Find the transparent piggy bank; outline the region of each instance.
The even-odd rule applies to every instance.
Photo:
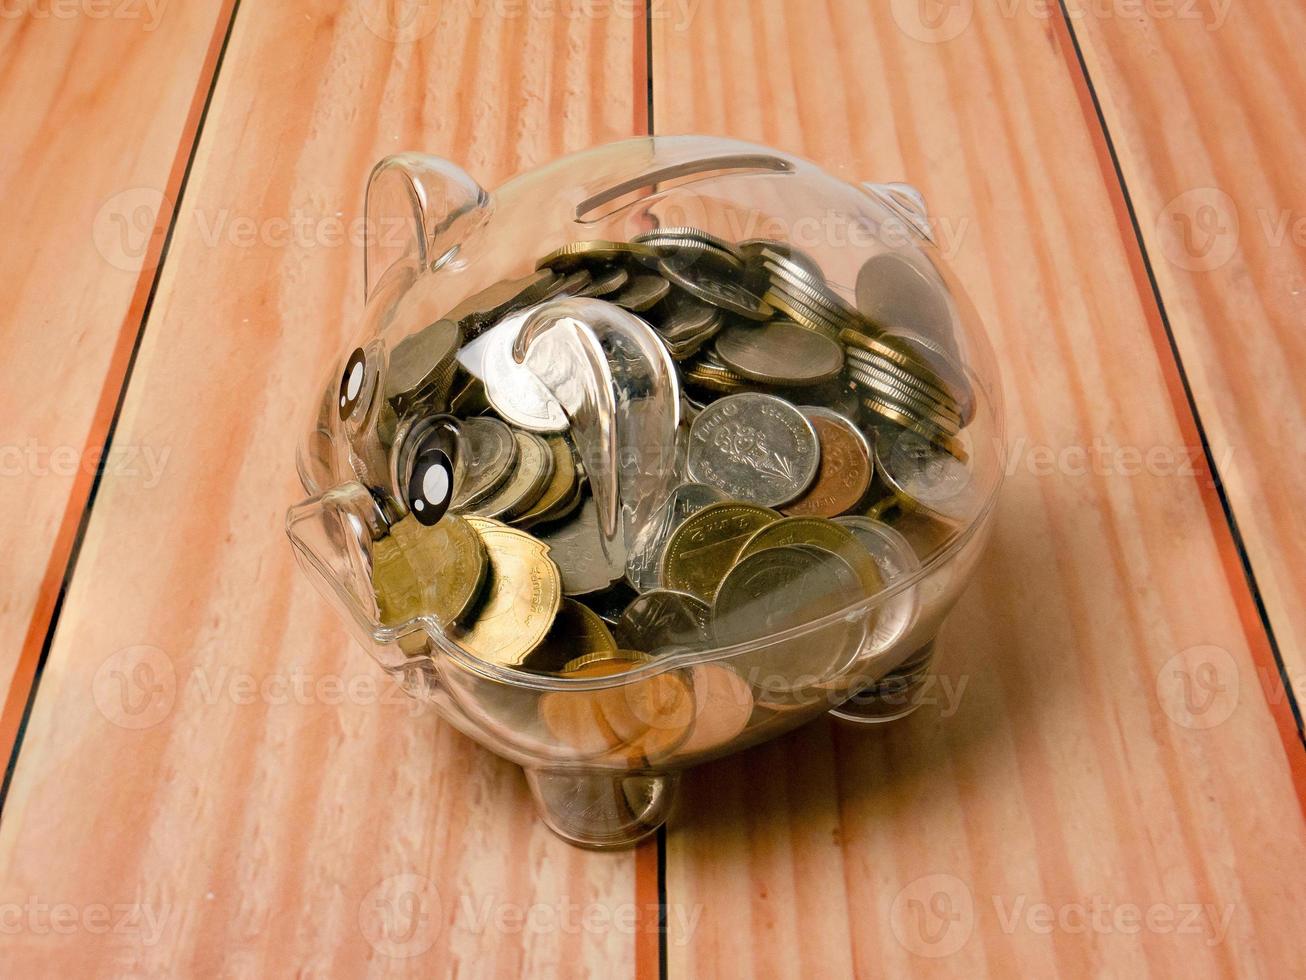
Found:
[[[290,508],[286,524],[297,558],[383,669],[468,736],[523,767],[543,820],[568,841],[591,847],[628,846],[667,820],[681,769],[778,735],[827,711],[850,723],[878,724],[911,712],[931,664],[936,636],[981,551],[1002,475],[1003,431],[994,360],[977,317],[935,250],[921,196],[904,184],[850,186],[804,160],[757,145],[704,137],[644,137],[564,157],[487,192],[453,163],[413,153],[386,158],[373,170],[367,190],[366,309],[354,341],[341,351],[309,416],[296,462],[308,499]]]

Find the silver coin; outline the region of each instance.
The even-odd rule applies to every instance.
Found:
[[[767,252],[780,256],[801,269],[816,281],[824,283],[825,279],[823,271],[815,259],[803,251],[785,242],[767,239],[751,239],[740,243],[738,247],[739,252],[750,265],[761,266]]]
[[[702,484],[690,483],[674,487],[660,510],[638,533],[627,557],[626,580],[641,593],[659,588],[661,584],[661,558],[671,534],[691,515],[711,504],[725,502],[731,499],[722,490]]]
[[[899,532],[883,522],[862,515],[849,515],[835,518],[834,522],[849,529],[857,539],[872,555],[887,587],[919,571],[921,563],[909,541]],[[886,652],[910,630],[916,619],[920,605],[915,586],[886,601],[876,617],[867,646],[870,655]]]
[[[857,277],[855,291],[857,307],[866,318],[881,329],[919,334],[940,344],[953,360],[959,360],[951,302],[946,287],[933,268],[926,263],[922,266],[897,252],[887,252],[870,257],[863,265]]]
[[[711,607],[696,596],[676,591],[659,589],[640,595],[629,604],[616,624],[614,632],[619,648],[653,653],[671,647],[690,647],[706,645],[709,641],[709,622]]]
[[[785,504],[801,495],[811,485],[819,466],[819,442],[813,425],[797,408],[772,395],[749,392],[724,397],[710,404],[695,420],[691,429],[687,468],[693,480],[719,488],[736,500],[772,507]]]
[[[752,320],[767,320],[774,311],[758,296],[729,272],[724,274],[707,263],[695,260],[694,256],[677,255],[662,260],[658,266],[659,273],[670,282],[700,301]]]
[[[843,369],[844,355],[842,345],[827,336],[785,320],[772,320],[763,324],[752,325],[740,322],[732,323],[717,334],[714,343],[714,351],[729,369],[740,376],[772,385],[812,385],[834,378]]]
[[[660,276],[651,274],[634,274],[612,301],[617,305],[635,312],[643,312],[650,309],[665,298],[670,291],[670,284]]]
[[[544,438],[529,432],[515,430],[514,435],[518,450],[513,472],[500,488],[478,503],[473,510],[478,516],[507,519],[526,510],[539,499],[552,477],[554,468],[552,447]]]
[[[597,507],[593,496],[588,496],[578,512],[568,519],[545,527],[533,529],[536,536],[550,548],[550,556],[561,572],[563,591],[568,596],[588,595],[608,588],[622,577],[624,571],[625,555],[619,536],[610,549],[605,549],[602,538]]]
[[[620,290],[625,286],[630,277],[629,271],[623,266],[613,266],[591,271],[592,281],[575,294],[584,297],[598,297],[607,296]]]
[[[909,509],[918,509],[947,523],[965,524],[976,515],[983,501],[969,465],[917,433],[904,429],[893,440],[883,439],[877,443],[877,464],[882,479]]]
[[[457,359],[467,371],[482,382],[487,400],[500,415],[513,425],[531,432],[554,433],[568,429],[568,421],[564,408],[530,368],[514,359],[512,348],[522,326],[533,310],[525,310],[504,318],[462,349]]]
[[[507,482],[513,471],[516,462],[518,447],[511,428],[501,421],[485,416],[465,420],[461,423],[462,435],[466,442],[466,472],[460,491],[451,504],[454,508],[465,509],[482,502]]]

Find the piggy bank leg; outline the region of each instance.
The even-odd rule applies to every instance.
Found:
[[[926,688],[935,651],[935,639],[930,639],[926,644],[911,653],[902,664],[877,681],[867,686],[830,712],[832,716],[846,722],[864,725],[880,724],[901,719],[913,713],[922,703],[922,694]]]
[[[526,777],[540,816],[551,830],[570,843],[593,849],[612,849],[630,846],[656,831],[669,818],[679,781],[679,772],[593,770],[558,768],[526,768]]]

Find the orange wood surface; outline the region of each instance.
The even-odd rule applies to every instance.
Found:
[[[530,3],[288,0],[240,6],[214,82],[231,2],[168,4],[155,32],[92,19],[0,21],[2,251],[5,444],[92,447],[105,441],[160,267],[112,444],[167,454],[156,479],[111,468],[99,486],[65,600],[55,609],[92,479],[24,473],[1,482],[6,554],[0,692],[15,674],[0,732],[15,731],[53,618],[57,623],[0,813],[0,975],[211,976],[1067,976],[1292,976],[1306,973],[1298,910],[1306,896],[1306,752],[1200,436],[1205,432],[1289,676],[1303,665],[1299,423],[1301,248],[1292,246],[1302,135],[1301,11],[1233,4],[1214,30],[1149,7],[1142,16],[1062,16],[1056,4],[833,0]],[[538,822],[520,773],[413,705],[373,666],[294,565],[281,528],[304,411],[361,310],[362,254],[354,242],[367,170],[384,153],[413,148],[453,158],[487,186],[569,150],[647,130],[705,132],[750,138],[810,157],[850,180],[911,180],[925,191],[939,240],[990,328],[1006,387],[1010,471],[991,548],[943,638],[935,679],[912,717],[871,732],[824,722],[690,773],[664,839],[603,856],[565,846]],[[114,249],[144,186],[177,198],[195,130],[200,139],[165,255],[169,208],[143,225],[147,251]],[[1227,193],[1242,229],[1226,261],[1175,250],[1223,198],[1196,187]]]
[[[1301,177],[1306,164],[1306,71],[1299,54],[1299,39],[1306,35],[1306,9],[1299,4],[1235,4],[1196,7],[1186,15],[1144,20],[1091,16],[1076,21],[1075,28],[1110,130],[1188,379],[1264,600],[1290,683],[1299,696],[1306,692],[1306,521],[1301,502],[1306,493],[1306,331],[1306,184]]]
[[[650,893],[636,883],[637,854],[592,854],[565,845],[536,820],[521,773],[410,705],[356,646],[295,566],[282,529],[284,507],[301,495],[293,465],[301,418],[361,309],[362,255],[337,229],[358,226],[367,171],[384,153],[414,147],[456,158],[488,186],[559,153],[644,130],[644,103],[635,101],[636,20],[485,15],[475,4],[430,7],[395,40],[373,6],[319,2],[244,4],[239,10],[118,427],[117,442],[170,448],[163,479],[148,494],[111,472],[103,480],[0,820],[0,905],[20,927],[0,935],[4,975],[271,976],[630,974],[657,915],[633,908]],[[71,933],[49,920],[56,904],[78,912]],[[302,217],[313,232],[287,239],[281,223]]]
[[[1004,369],[1011,458],[993,545],[944,638],[936,684],[915,716],[876,732],[817,723],[787,738],[689,774],[683,815],[667,834],[667,903],[702,911],[696,928],[668,934],[669,976],[1138,976],[1299,975],[1305,966],[1299,932],[1306,844],[1301,807],[1302,752],[1213,489],[1200,468],[1133,473],[1127,457],[1081,473],[1066,447],[1200,449],[1132,233],[1119,219],[1120,187],[1098,148],[1102,134],[1084,112],[1082,82],[1063,22],[1020,5],[937,5],[944,19],[920,20],[929,5],[841,2],[820,5],[734,0],[704,6],[689,31],[657,30],[653,46],[656,132],[720,131],[806,154],[851,179],[913,179],[926,193],[940,238],[985,318]]]
[[[0,200],[0,283],[5,299],[0,309],[0,347],[5,353],[5,381],[0,400],[0,552],[6,557],[0,584],[0,750],[9,753],[22,717],[157,270],[174,200],[181,184],[232,7],[230,0],[200,0],[184,4],[101,4],[94,16],[76,5],[7,4],[0,19]],[[143,494],[151,492],[168,460],[165,446],[121,444],[105,463]]]

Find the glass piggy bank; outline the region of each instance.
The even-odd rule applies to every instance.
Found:
[[[804,160],[760,146],[705,137],[652,137],[627,140],[560,159],[487,192],[453,163],[413,153],[378,163],[367,186],[366,309],[352,344],[341,351],[308,418],[296,462],[308,499],[290,508],[286,526],[299,561],[383,669],[472,739],[523,766],[542,819],[565,839],[592,848],[630,845],[667,819],[682,769],[781,734],[828,711],[851,723],[878,724],[909,713],[930,668],[936,636],[981,550],[1002,475],[1003,429],[994,360],[977,317],[935,249],[921,196],[905,184],[851,186]]]

